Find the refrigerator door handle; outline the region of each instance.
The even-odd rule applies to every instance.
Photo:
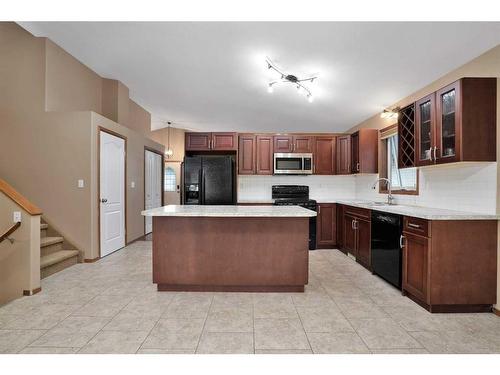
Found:
[[[199,200],[199,204],[204,205],[205,203],[205,176],[203,170],[203,168],[201,168],[200,171],[200,189],[199,196],[200,194]]]

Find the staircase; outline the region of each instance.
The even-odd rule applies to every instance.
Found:
[[[41,277],[42,279],[71,266],[79,262],[80,254],[78,250],[72,249],[72,246],[62,237],[45,223],[40,223],[40,233],[41,237],[40,242],[40,261]]]

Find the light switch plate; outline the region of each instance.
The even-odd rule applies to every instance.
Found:
[[[21,222],[21,212],[19,211],[14,211],[13,214],[13,219],[14,223]]]
[[[83,188],[84,186],[84,181],[83,179],[79,179],[78,182],[78,188]]]
[[[131,184],[131,188],[135,188],[135,181],[132,181]]]

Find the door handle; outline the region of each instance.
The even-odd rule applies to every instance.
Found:
[[[408,226],[414,228],[418,228],[416,229],[420,228],[420,225],[415,224],[411,223],[408,223]]]
[[[101,203],[105,203],[109,200],[103,198],[102,200],[101,198]]]
[[[355,229],[354,226],[354,220],[352,220],[351,223],[351,228],[354,229]]]
[[[404,236],[402,235],[400,235],[400,248],[404,248]]]

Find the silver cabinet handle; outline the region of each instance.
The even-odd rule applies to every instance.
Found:
[[[404,248],[404,237],[402,234],[400,237],[400,248]]]
[[[355,220],[352,220],[351,224],[351,228],[354,229],[355,229],[354,224]]]
[[[434,150],[434,160],[436,163],[437,159],[437,155],[436,157],[437,153],[437,148],[435,145]]]
[[[360,165],[359,161],[356,165],[356,168],[359,173],[360,170]]]
[[[432,163],[433,159],[433,154],[432,156],[433,151],[433,147],[430,147],[429,151],[428,149],[429,153],[430,160]]]
[[[411,223],[408,223],[408,226],[414,228],[420,228],[420,225],[415,224]]]

